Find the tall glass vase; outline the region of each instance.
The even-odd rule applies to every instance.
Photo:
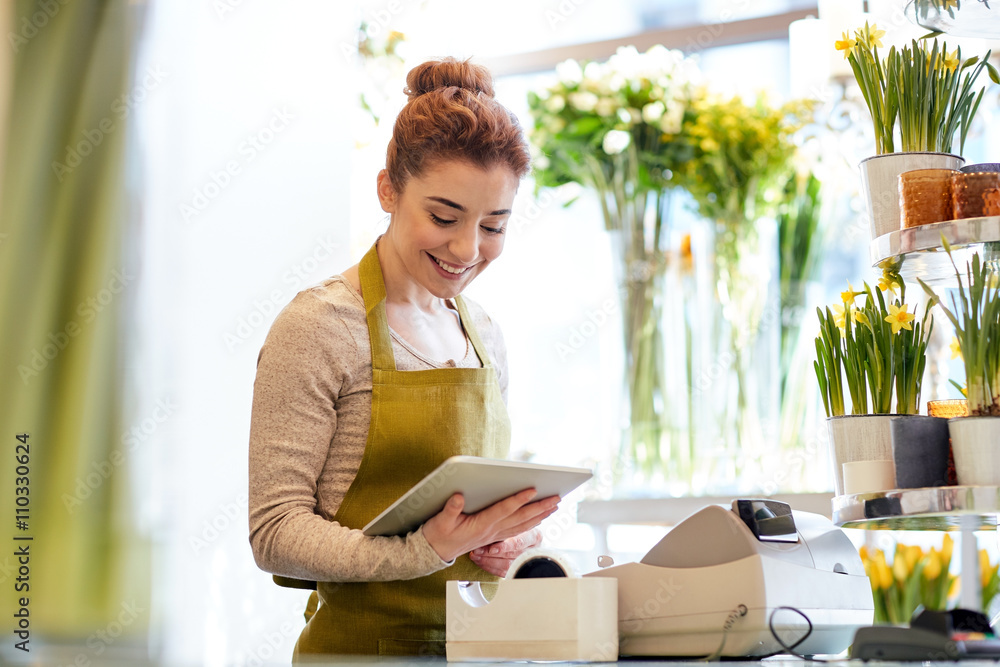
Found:
[[[780,390],[780,312],[776,282],[773,277],[776,260],[774,221],[735,219],[714,221],[706,235],[715,256],[701,270],[701,307],[694,353],[697,367],[692,387],[698,411],[696,424],[699,455],[693,473],[692,485],[705,493],[734,493],[756,491],[764,487],[762,460],[777,438]]]
[[[684,318],[676,315],[684,312],[685,302],[683,283],[690,260],[682,253],[667,247],[666,235],[669,192],[650,192],[628,208],[636,215],[619,228],[609,230],[615,262],[620,297],[625,361],[623,389],[626,396],[621,447],[615,466],[618,492],[624,495],[679,495],[690,491],[691,458],[695,453],[691,425],[690,357],[689,352],[691,331]],[[655,231],[644,235],[636,230]]]

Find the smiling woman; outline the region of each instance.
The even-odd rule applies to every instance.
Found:
[[[435,654],[444,650],[444,582],[449,579],[488,580],[504,575],[513,559],[541,541],[536,526],[557,508],[558,497],[536,500],[534,490],[526,490],[475,514],[463,515],[464,499],[457,493],[443,510],[406,537],[368,537],[360,529],[445,459],[456,454],[504,458],[509,448],[510,426],[506,410],[506,356],[501,333],[483,310],[460,293],[502,253],[505,229],[519,182],[530,166],[527,146],[516,118],[493,99],[491,78],[484,68],[448,59],[422,64],[407,76],[409,102],[399,115],[376,188],[381,207],[391,216],[388,229],[358,264],[295,297],[276,320],[259,355],[250,438],[250,539],[257,564],[284,585],[314,586],[305,627],[296,646],[295,659],[307,654]]]

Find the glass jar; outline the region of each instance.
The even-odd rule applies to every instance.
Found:
[[[958,219],[986,216],[985,210],[986,206],[985,195],[988,191],[1000,188],[1000,173],[994,172],[974,172],[970,173],[957,173],[952,176],[953,218]]]
[[[952,219],[953,208],[952,199],[952,177],[960,171],[947,169],[921,169],[902,173],[899,177],[899,192],[902,228],[910,228]]]
[[[983,216],[1000,216],[1000,187],[995,188],[991,188],[984,191],[984,207]]]

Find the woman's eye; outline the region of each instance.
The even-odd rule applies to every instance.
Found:
[[[447,225],[452,224],[456,222],[456,220],[444,219],[439,217],[433,213],[430,213],[430,217],[435,223],[443,225]]]
[[[494,227],[482,226],[482,228],[489,233],[496,234],[501,234],[505,233],[505,227],[501,227],[495,228]]]

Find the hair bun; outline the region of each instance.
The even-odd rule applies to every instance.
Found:
[[[410,100],[436,90],[455,87],[477,93],[481,93],[491,98],[494,96],[492,75],[486,67],[449,57],[439,60],[429,61],[415,67],[407,74],[407,84],[404,90]]]

